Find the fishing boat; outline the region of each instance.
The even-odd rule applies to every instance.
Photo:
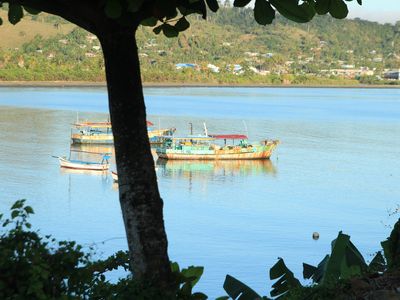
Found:
[[[71,140],[72,144],[113,144],[113,137],[111,127],[111,122],[78,122],[74,124],[71,130]]]
[[[71,140],[72,144],[113,144],[113,136],[112,131],[111,122],[78,122],[73,125],[71,132]],[[147,121],[148,134],[149,138],[151,144],[159,144],[158,137],[168,135],[172,135],[176,128],[154,129],[154,125],[151,121]]]
[[[162,145],[157,148],[156,152],[159,158],[171,160],[244,160],[269,159],[279,142],[278,140],[265,140],[258,143],[249,144],[247,135],[233,134],[226,134],[210,135],[206,134],[204,135],[192,135],[181,137],[169,136],[171,137],[164,137]],[[232,144],[227,144],[227,140],[232,140]],[[235,141],[237,142],[235,146]]]
[[[70,157],[66,159],[66,156],[55,156],[53,157],[58,158],[61,168],[65,168],[79,170],[103,171],[109,170],[110,165],[109,160],[111,156],[111,153],[100,153],[74,150],[70,150]],[[71,159],[71,152],[75,152],[86,153],[93,155],[93,154],[97,155],[101,155],[101,161],[95,162],[97,161],[92,161],[77,159]]]

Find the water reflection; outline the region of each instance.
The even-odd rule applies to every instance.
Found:
[[[177,178],[188,178],[195,179],[204,178],[211,179],[215,177],[229,178],[230,177],[252,176],[257,175],[266,174],[274,176],[277,172],[276,168],[270,160],[249,160],[215,161],[191,161],[169,160],[157,159],[156,164],[160,170],[160,175],[164,177]]]
[[[102,171],[84,170],[78,169],[64,168],[60,168],[60,174],[63,175],[72,175],[70,174],[77,175],[92,175],[105,177],[102,179],[107,179],[109,172],[105,170],[106,171]]]

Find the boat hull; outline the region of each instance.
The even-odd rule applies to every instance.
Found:
[[[194,149],[184,149],[180,150],[172,149],[161,148],[157,149],[157,153],[158,157],[162,159],[175,160],[252,160],[269,159],[278,143],[278,141],[275,141],[270,144],[256,147],[256,146],[248,148],[240,148],[240,147],[229,149],[204,149],[200,150]]]
[[[90,135],[78,134],[74,134],[72,135],[71,136],[72,144],[113,144],[113,138],[112,134],[102,134]]]
[[[263,152],[249,153],[238,153],[216,154],[218,153],[212,154],[196,154],[174,153],[158,153],[159,158],[173,160],[250,160],[269,159],[272,154],[272,151],[261,151]]]
[[[71,135],[72,144],[95,144],[112,145],[114,144],[113,137],[112,133],[104,134],[95,134],[91,135],[79,133],[76,133]],[[158,139],[160,136],[171,135],[174,131],[173,127],[168,129],[164,129],[154,130],[148,131],[149,140],[151,144],[160,144]]]
[[[60,167],[65,168],[79,170],[103,171],[105,171],[109,169],[109,164],[107,163],[101,163],[83,162],[79,162],[71,161],[61,157],[59,157]]]
[[[116,172],[112,171],[111,174],[112,178],[114,182],[118,182],[118,174]]]

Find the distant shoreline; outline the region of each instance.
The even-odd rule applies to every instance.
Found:
[[[378,89],[399,89],[400,85],[329,85],[296,85],[286,84],[278,85],[248,84],[229,84],[185,83],[156,83],[149,82],[143,83],[143,87],[155,87],[153,88],[162,87],[169,88],[192,87],[203,87],[205,88],[210,87],[253,88],[346,88],[355,89],[359,88]],[[0,87],[57,87],[61,88],[66,87],[74,88],[79,87],[106,87],[106,82],[69,81],[0,81]]]

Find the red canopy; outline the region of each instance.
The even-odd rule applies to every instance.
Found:
[[[148,121],[145,122],[147,122],[147,126],[153,126],[154,124],[152,122]]]
[[[247,139],[249,138],[245,135],[237,134],[226,134],[222,135],[209,135],[212,137],[218,139]]]

